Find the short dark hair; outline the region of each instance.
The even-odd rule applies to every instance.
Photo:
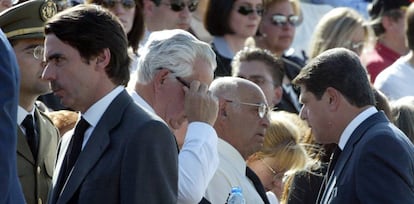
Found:
[[[247,47],[237,53],[233,59],[232,64],[232,70],[238,69],[240,65],[241,62],[246,61],[248,62],[253,61],[258,61],[262,62],[268,66],[269,68],[267,69],[270,73],[273,80],[273,83],[275,87],[281,86],[283,82],[283,78],[285,74],[284,68],[284,64],[282,59],[277,57],[270,52],[270,51],[258,48],[251,48]]]
[[[351,104],[357,107],[362,107],[368,105],[375,105],[375,98],[365,69],[362,65],[358,56],[354,52],[344,48],[333,48],[322,53],[308,63],[292,81],[296,85],[303,85],[306,89],[308,91],[314,94],[318,100],[320,100],[328,87],[336,88],[347,100]]]
[[[135,0],[135,5],[136,3],[134,18],[132,27],[129,33],[127,33],[128,44],[132,49],[134,53],[137,53],[137,51],[139,47],[139,43],[142,38],[144,34],[145,29],[144,22],[143,9],[143,5],[142,0]],[[93,3],[99,5],[103,5],[103,0],[86,0],[87,3]]]
[[[412,50],[414,50],[414,4],[411,4],[408,8],[406,14],[406,35],[409,49]]]
[[[82,4],[67,9],[57,14],[46,22],[45,27],[45,35],[54,34],[63,42],[78,50],[81,57],[89,63],[90,59],[96,56],[106,48],[110,49],[111,58],[106,70],[108,76],[116,85],[126,85],[129,80],[129,65],[131,60],[128,54],[128,44],[125,32],[117,17],[115,16],[109,11],[100,6],[88,4]]]
[[[235,1],[233,0],[209,0],[209,1],[205,15],[204,22],[206,28],[209,33],[214,36],[223,36],[226,34],[232,34],[235,32],[231,29],[230,24],[230,15]]]

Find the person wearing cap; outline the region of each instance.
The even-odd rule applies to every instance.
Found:
[[[405,23],[404,21],[405,11],[410,2],[409,0],[374,0],[370,5],[368,9],[370,17],[370,21],[369,23],[373,29],[376,37],[375,46],[361,55],[361,60],[367,68],[372,84],[379,73],[394,62],[401,56],[407,54],[408,49],[405,43],[405,38],[404,31]]]
[[[0,26],[13,48],[18,62],[20,74],[19,106],[17,112],[17,170],[25,199],[27,204],[45,203],[47,199],[51,184],[56,155],[56,151],[59,139],[59,132],[48,117],[36,107],[35,103],[38,96],[50,92],[50,82],[41,78],[43,68],[42,64],[44,36],[43,31],[43,25],[45,21],[56,13],[56,5],[50,0],[32,0],[17,5],[0,14]]]

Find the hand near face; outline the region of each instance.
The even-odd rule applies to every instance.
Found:
[[[185,103],[184,107],[188,122],[190,123],[195,121],[204,122],[214,126],[214,124],[218,114],[218,101],[217,97],[212,94],[212,93],[208,91],[208,85],[200,82],[201,81],[194,80],[191,84],[189,89],[186,87],[184,87],[185,95]]]

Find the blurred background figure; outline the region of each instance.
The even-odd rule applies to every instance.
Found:
[[[55,3],[51,0],[31,0],[16,5],[5,11],[0,14],[0,26],[4,31],[15,52],[20,72],[20,82],[18,114],[15,123],[18,127],[17,134],[17,168],[20,182],[22,187],[26,202],[30,204],[42,203],[47,201],[49,191],[52,185],[52,178],[56,156],[56,151],[59,139],[59,132],[47,115],[40,110],[35,103],[38,96],[51,92],[50,82],[41,78],[44,66],[42,66],[44,37],[43,28],[44,22],[57,13],[57,8]]]
[[[2,57],[0,57],[0,88],[1,92],[0,97],[0,121],[0,181],[1,185],[0,192],[0,203],[11,204],[22,204],[26,203],[24,199],[21,187],[18,178],[16,164],[16,146],[17,130],[16,126],[18,101],[19,95],[19,69],[13,49],[8,41],[6,36],[0,28],[0,52],[2,53]]]
[[[414,89],[412,88],[414,85],[414,53],[413,55],[414,47],[414,7],[412,3],[407,10],[404,21],[406,26],[405,29],[405,34],[407,45],[409,49],[409,53],[401,57],[391,65],[379,73],[374,83],[374,87],[378,89],[384,93],[390,101],[394,101],[406,96],[414,96]]]
[[[1,12],[11,7],[19,1],[17,0],[0,0],[0,12]]]
[[[299,143],[300,135],[299,130],[289,119],[287,120],[283,114],[279,112],[269,112],[269,118],[270,124],[266,131],[263,145],[261,149],[250,156],[247,161],[247,165],[255,172],[260,179],[267,193],[270,201],[273,193],[279,201],[282,197],[284,186],[284,180],[286,173],[292,174],[299,170],[302,170],[306,165],[308,160],[306,152],[303,146]]]
[[[343,47],[351,50],[360,55],[364,46],[369,39],[370,33],[369,28],[365,25],[365,21],[361,15],[356,11],[350,8],[344,7],[339,7],[333,9],[327,13],[322,17],[317,25],[313,34],[312,39],[310,43],[309,54],[311,60],[324,51],[329,49],[339,47]]]
[[[306,62],[308,59],[308,54],[309,44],[315,28],[322,16],[329,12],[333,7],[329,5],[325,4],[318,4],[310,3],[309,0],[300,0],[300,24],[296,28],[295,36],[292,43],[291,48],[293,48],[293,55],[297,56]]]
[[[300,104],[297,102],[299,91],[292,86],[290,82],[299,72],[304,65],[306,63],[298,57],[292,55],[289,50],[295,33],[296,27],[300,22],[299,16],[300,10],[300,6],[298,0],[264,0],[264,14],[258,30],[258,35],[255,36],[253,41],[246,42],[250,46],[254,46],[271,51],[275,56],[280,57],[283,61],[285,71],[285,75],[283,81],[284,91],[286,95],[290,97],[294,109],[288,111],[298,113],[300,109]]]
[[[254,37],[255,45],[260,48],[269,50],[278,57],[282,57],[299,66],[300,68],[304,66],[304,61],[298,57],[291,55],[291,51],[289,49],[292,43],[295,34],[296,28],[300,23],[300,5],[298,0],[264,0],[264,12],[262,20],[259,27],[259,35]],[[291,70],[287,68],[286,73],[289,80],[294,78],[299,70]]]
[[[367,8],[369,4],[372,0],[305,0],[307,1],[314,4],[324,4],[329,5],[335,8],[338,7],[346,7],[351,8],[358,12],[364,19],[368,19],[368,12]]]
[[[395,101],[391,103],[391,109],[392,117],[391,121],[408,136],[411,141],[414,142],[414,96],[407,96]]]
[[[374,83],[378,74],[387,67],[389,66],[401,56],[407,54],[408,49],[405,43],[406,38],[404,34],[405,20],[404,21],[405,11],[410,3],[410,0],[373,0],[368,9],[370,17],[369,23],[374,31],[376,38],[373,43],[374,43],[373,47],[369,48],[361,57],[363,63],[366,67],[370,76],[371,83]]]
[[[269,106],[271,109],[278,110],[283,110],[295,113],[297,113],[299,107],[294,106],[299,103],[296,97],[291,97],[283,84],[283,79],[285,75],[285,65],[282,58],[277,57],[268,50],[264,50],[260,48],[250,47],[246,47],[237,53],[232,62],[232,75],[235,76],[247,79],[255,83],[261,88],[265,95]]]
[[[255,35],[257,31],[263,12],[263,0],[236,0],[232,1],[224,0],[209,0],[204,20],[205,26],[209,33],[213,36],[212,47],[217,56],[217,68],[215,72],[215,76],[231,76],[231,61],[236,53],[244,48],[246,39]]]
[[[193,13],[189,31],[193,34],[199,39],[205,42],[210,43],[212,43],[211,42],[213,38],[209,32],[206,29],[204,25],[205,13],[206,13],[209,0],[199,0],[198,6],[196,10]]]

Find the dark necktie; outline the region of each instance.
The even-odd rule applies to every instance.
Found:
[[[324,178],[318,195],[317,202],[315,203],[319,203],[323,201],[321,200],[325,190],[326,190],[328,183],[334,168],[339,157],[342,151],[339,147],[340,146],[337,146],[331,156],[330,161],[327,168],[327,171]]]
[[[338,159],[342,151],[338,146],[335,149],[334,153],[332,154],[328,168],[327,175],[327,180],[329,180],[329,178],[331,175]]]
[[[82,116],[81,119],[77,124],[75,128],[74,133],[72,137],[69,145],[63,162],[60,171],[59,177],[56,188],[58,195],[59,195],[65,183],[72,168],[77,160],[82,148],[82,145],[85,131],[89,126],[89,124]]]
[[[34,125],[34,123],[33,116],[30,114],[28,114],[24,120],[23,119],[22,125],[25,129],[26,137],[27,141],[33,155],[34,159],[37,159],[38,149],[38,138],[36,129]]]
[[[258,193],[264,202],[265,204],[269,204],[269,202],[267,198],[265,190],[260,180],[257,175],[253,172],[254,171],[247,166],[246,167],[246,176],[252,181],[255,188]]]

